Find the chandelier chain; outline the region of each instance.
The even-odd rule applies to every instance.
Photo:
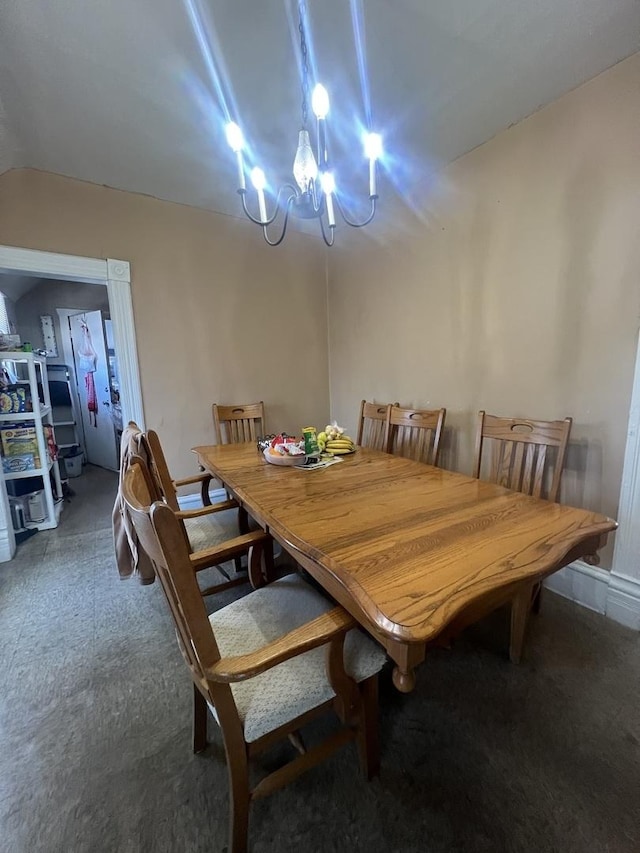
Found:
[[[299,14],[299,25],[302,79],[302,124],[303,130],[307,128],[309,89],[308,53],[305,30],[306,6],[305,0],[300,0],[298,8]]]

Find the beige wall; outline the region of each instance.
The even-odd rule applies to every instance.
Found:
[[[14,170],[0,176],[0,242],[7,245],[100,258],[112,257],[131,261],[132,292],[146,425],[157,429],[166,446],[171,468],[177,477],[195,470],[189,447],[214,441],[210,409],[212,402],[247,402],[263,398],[267,409],[267,428],[297,431],[306,423],[325,422],[329,408],[326,306],[326,257],[323,245],[313,238],[292,232],[281,247],[274,249],[264,243],[258,229],[243,220],[29,170]]]
[[[424,180],[427,201],[421,219],[405,213],[400,223],[384,212],[373,232],[352,235],[330,258],[329,279],[330,381],[333,417],[353,427],[360,398],[401,401],[405,405],[447,407],[449,445],[443,464],[470,473],[475,414],[480,407],[499,415],[528,415],[544,419],[572,416],[575,422],[563,496],[567,501],[616,516],[640,312],[640,58],[637,54],[455,162],[436,181]]]

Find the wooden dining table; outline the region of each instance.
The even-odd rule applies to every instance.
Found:
[[[581,557],[594,557],[617,522],[599,513],[538,499],[471,477],[362,447],[329,468],[311,469],[270,465],[252,443],[193,447],[199,461],[310,575],[383,645],[394,662],[393,683],[403,693],[415,687],[415,668],[424,660],[428,646],[443,641],[502,604],[511,603],[511,659],[519,661],[534,587],[547,576]]]

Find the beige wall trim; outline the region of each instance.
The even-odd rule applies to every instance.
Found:
[[[144,428],[144,417],[137,354],[131,290],[130,265],[126,260],[100,259],[45,252],[9,246],[0,246],[0,271],[10,273],[25,273],[35,275],[39,277],[106,285],[111,316],[120,377],[123,420],[135,420]],[[5,481],[2,477],[0,489],[0,562],[10,560],[15,552],[15,539],[9,515]]]

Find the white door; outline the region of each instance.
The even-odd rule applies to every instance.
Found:
[[[86,458],[89,463],[112,470],[118,470],[118,461],[114,426],[111,414],[111,400],[108,364],[102,315],[101,311],[88,311],[69,317],[70,331],[74,354],[74,364],[76,375],[85,443]]]

